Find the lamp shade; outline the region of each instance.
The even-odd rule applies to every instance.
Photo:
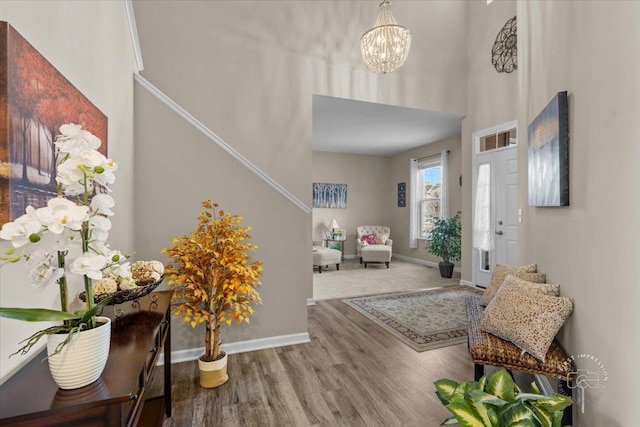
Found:
[[[336,220],[337,219],[333,219],[331,225],[331,229],[333,230],[338,229],[340,228]]]
[[[394,71],[403,65],[408,55],[411,42],[411,36],[408,29],[397,24],[391,10],[391,6],[388,0],[384,0],[379,7],[379,11],[375,26],[364,34],[361,38],[361,52],[364,64],[371,72],[386,74]]]

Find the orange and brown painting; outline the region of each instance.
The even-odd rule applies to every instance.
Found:
[[[57,194],[55,178],[57,161],[54,142],[60,126],[66,123],[78,124],[102,140],[99,151],[107,156],[107,117],[76,88],[7,22],[0,23],[0,225],[13,220],[22,215],[28,205],[38,208],[46,205],[47,200]]]

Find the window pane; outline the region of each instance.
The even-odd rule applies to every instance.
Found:
[[[490,255],[489,251],[479,250],[480,254],[480,268],[481,270],[489,272],[490,270]]]
[[[419,227],[421,238],[427,238],[433,226],[433,221],[434,217],[439,217],[440,213],[441,181],[441,167],[439,164],[421,170],[421,181],[423,185],[422,199],[420,203],[420,208]]]
[[[422,233],[423,237],[427,237],[433,226],[433,222],[434,218],[439,216],[440,208],[440,199],[423,200],[422,207]]]
[[[480,138],[480,142],[479,151],[481,152],[488,151],[496,149],[496,136],[497,135],[494,134],[486,136]]]

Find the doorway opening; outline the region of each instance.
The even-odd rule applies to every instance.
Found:
[[[475,286],[485,287],[489,285],[495,264],[517,265],[518,249],[518,226],[520,219],[518,204],[518,158],[517,143],[518,137],[517,120],[473,133],[472,139],[473,149],[472,214],[472,223],[474,239],[472,251],[472,279]],[[476,202],[483,206],[482,210],[477,208]]]

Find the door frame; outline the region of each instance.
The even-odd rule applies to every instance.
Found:
[[[474,232],[473,228],[475,223],[475,202],[477,178],[477,171],[480,140],[481,137],[512,129],[515,127],[518,141],[520,139],[519,134],[518,123],[517,119],[509,122],[504,123],[472,133],[471,143],[472,145],[472,183],[471,194],[472,198],[471,209],[472,213],[471,218],[471,228],[472,274],[472,282],[474,287],[477,287],[477,269],[479,262],[479,254],[477,249],[473,247],[473,236]],[[518,150],[518,144],[514,147],[508,147],[496,148],[490,152],[495,152],[511,149]],[[494,221],[491,221],[491,233],[495,232],[495,226]],[[492,208],[492,218],[496,215]],[[494,176],[494,168],[492,168],[491,175]],[[496,194],[491,194],[493,200]],[[492,260],[492,264],[495,264],[495,260]],[[489,152],[483,152],[484,155]]]

